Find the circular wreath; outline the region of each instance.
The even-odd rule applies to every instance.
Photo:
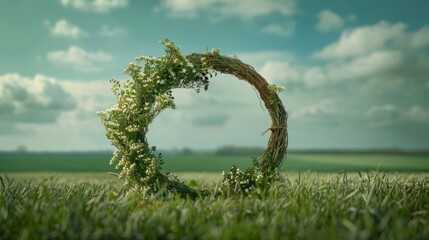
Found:
[[[223,184],[227,190],[236,193],[246,193],[254,189],[260,190],[269,186],[272,181],[279,178],[278,170],[281,165],[286,153],[288,141],[287,124],[287,113],[277,93],[283,90],[283,88],[269,83],[249,65],[242,62],[238,59],[220,55],[218,49],[202,54],[195,53],[185,56],[180,53],[180,49],[167,39],[161,42],[165,47],[166,54],[159,58],[141,56],[136,58],[136,62],[130,64],[123,72],[132,77],[122,84],[116,80],[110,80],[113,84],[112,89],[117,98],[117,104],[111,108],[98,113],[107,131],[107,136],[116,148],[112,158],[110,164],[116,163],[116,169],[121,169],[119,177],[125,179],[130,187],[130,191],[143,193],[144,195],[168,191],[177,193],[183,196],[195,197],[205,193],[205,191],[191,188],[166,171],[162,171],[163,158],[161,154],[156,154],[156,146],[150,146],[146,138],[148,127],[156,117],[164,110],[168,108],[175,108],[174,99],[172,95],[172,89],[179,88],[195,89],[198,93],[202,89],[207,90],[209,85],[209,79],[218,73],[231,74],[249,83],[255,88],[266,107],[272,120],[272,124],[270,128],[271,134],[266,149],[261,158],[254,160],[253,166],[243,172],[233,165],[229,173],[223,173]],[[143,60],[145,64],[140,64]]]

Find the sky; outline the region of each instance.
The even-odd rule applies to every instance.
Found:
[[[384,148],[429,149],[429,18],[427,14],[429,2],[425,0],[344,1],[340,0],[319,1],[301,0],[167,0],[153,1],[121,0],[2,0],[0,6],[0,150],[28,149],[34,151],[81,151],[113,149],[96,112],[114,106],[116,100],[110,89],[109,79],[127,80],[122,71],[138,56],[163,56],[164,50],[159,41],[168,38],[180,46],[183,54],[200,53],[216,48],[224,55],[235,56],[254,67],[268,82],[285,87],[280,96],[288,112],[289,149],[375,149]],[[174,91],[177,109],[164,111],[149,128],[148,142],[160,149],[213,149],[225,145],[248,146],[265,146],[270,134],[261,135],[271,124],[267,111],[250,85],[231,76],[222,74],[212,79],[209,90],[198,94],[194,90],[180,89]]]

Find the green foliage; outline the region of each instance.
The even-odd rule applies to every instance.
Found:
[[[39,178],[18,180],[0,176],[0,239],[429,239],[428,223],[429,219],[429,175],[368,173],[362,174],[312,174],[290,174],[282,181],[273,183],[272,190],[261,195],[240,196],[232,197],[227,194],[219,194],[191,201],[172,195],[167,199],[154,196],[147,200],[138,194],[126,194],[126,189],[119,181],[99,180],[92,182],[80,179]],[[205,188],[222,189],[222,184],[205,183]]]
[[[136,192],[146,195],[152,195],[165,190],[178,193],[184,196],[190,196],[194,197],[202,193],[192,189],[167,172],[162,173],[161,169],[163,161],[161,156],[154,154],[155,146],[150,146],[146,138],[148,127],[161,112],[168,108],[175,108],[174,99],[172,95],[172,89],[179,88],[195,89],[198,93],[201,89],[208,90],[209,78],[217,73],[210,64],[226,61],[220,68],[230,73],[238,72],[236,67],[245,66],[244,71],[251,69],[248,65],[243,65],[240,61],[220,56],[218,50],[213,50],[204,54],[195,54],[183,56],[178,48],[170,41],[166,39],[162,43],[165,47],[166,54],[159,58],[143,56],[137,57],[135,63],[130,63],[124,72],[132,78],[122,84],[116,80],[112,80],[112,90],[116,96],[118,102],[114,107],[98,113],[107,131],[107,137],[111,140],[113,145],[117,148],[110,162],[112,164],[116,163],[116,168],[121,170],[119,177],[125,179],[129,184],[131,192]],[[241,174],[237,169],[233,167],[231,174],[225,174],[225,186],[231,188],[234,193],[246,193],[254,189],[265,190],[268,185],[266,181],[274,181],[277,169],[270,168],[261,169],[256,165]],[[281,104],[277,94],[284,88],[274,85],[267,85],[272,105],[278,108]],[[263,157],[264,165],[271,164],[269,160],[282,161],[286,147],[281,143],[278,157],[272,157],[270,149]],[[264,84],[265,80],[256,79]],[[237,185],[242,191],[238,191]],[[144,64],[140,64],[143,60]]]
[[[272,183],[281,179],[280,174],[277,170],[272,171],[268,174],[264,174],[261,170],[257,158],[254,158],[252,167],[245,170],[244,172],[242,171],[234,165],[231,168],[230,174],[223,172],[223,179],[222,184],[227,187],[226,189],[230,190],[234,194],[242,194],[246,195],[250,193],[255,192],[258,194],[264,194],[270,187]]]
[[[204,58],[199,59],[199,64],[193,63],[180,53],[180,49],[167,39],[162,42],[165,47],[166,56],[157,58],[142,56],[136,58],[136,63],[131,63],[123,72],[132,78],[121,85],[119,81],[112,80],[112,90],[116,96],[118,103],[114,107],[98,113],[107,131],[107,137],[111,140],[113,145],[117,148],[110,162],[112,164],[116,163],[116,168],[121,170],[119,177],[125,179],[130,185],[132,191],[150,195],[156,193],[166,186],[171,190],[175,191],[190,190],[185,185],[169,174],[161,172],[162,156],[154,154],[155,146],[149,146],[146,137],[149,125],[165,109],[175,107],[171,90],[175,88],[191,88],[199,92],[201,88],[208,89],[208,79],[212,74]],[[217,55],[218,51],[212,51],[206,55]],[[145,64],[141,65],[142,60]]]

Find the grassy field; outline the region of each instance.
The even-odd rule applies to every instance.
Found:
[[[429,155],[381,154],[314,154],[292,153],[285,160],[281,171],[312,171],[337,172],[342,170],[353,171],[364,171],[369,170],[421,172],[429,171]],[[0,172],[6,172],[29,171],[37,172],[44,171],[67,172],[108,172],[114,171],[114,167],[107,165],[112,154],[108,153],[72,153],[68,154],[62,153],[17,154],[12,154],[0,153]],[[205,155],[176,155],[174,156],[166,156],[164,169],[174,172],[215,172],[228,171],[233,164],[238,166],[239,168],[244,169],[251,165],[251,156],[227,156]]]
[[[219,194],[194,200],[178,198],[174,196],[167,198],[153,198],[146,199],[141,196],[126,195],[122,181],[102,173],[33,173],[0,173],[0,239],[429,239],[429,173],[381,173],[375,172],[339,174],[327,173],[288,173],[285,180],[273,186],[268,194],[242,197]],[[197,179],[199,188],[215,189],[219,186],[218,173],[180,173],[179,177],[184,180]]]

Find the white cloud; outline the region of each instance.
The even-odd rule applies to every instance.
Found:
[[[287,38],[293,35],[293,34],[295,30],[295,24],[293,21],[289,21],[288,23],[283,25],[279,24],[271,24],[266,26],[262,28],[262,32],[269,34],[275,35]]]
[[[405,68],[407,63],[402,52],[398,51],[375,51],[374,52],[364,56],[354,58],[347,61],[339,61],[330,62],[324,65],[318,66],[295,67],[294,69],[287,71],[298,71],[297,77],[302,77],[297,81],[302,80],[308,87],[314,87],[333,82],[339,81],[363,79],[379,78],[384,79],[391,77],[398,69]],[[277,74],[274,70],[271,74]]]
[[[425,109],[424,110],[421,106],[415,105],[411,107],[410,110],[404,113],[404,118],[411,121],[416,122],[424,122],[428,123],[429,119],[429,111]]]
[[[429,27],[425,26],[427,27],[424,27],[418,31],[407,36],[408,39],[406,40],[404,44],[408,44],[413,48],[420,48],[429,45]]]
[[[301,78],[301,71],[296,67],[291,65],[290,62],[286,61],[267,61],[263,66],[260,71],[260,74],[269,81],[271,82],[278,83],[284,83],[290,81],[299,81]]]
[[[373,127],[376,127],[389,125],[395,122],[400,118],[402,113],[401,112],[397,107],[391,104],[387,104],[385,105],[377,106],[373,106],[365,113],[366,121],[367,119],[369,125]]]
[[[334,62],[329,64],[318,66],[298,65],[292,60],[283,60],[279,56],[278,60],[269,60],[269,58],[261,58],[260,63],[256,66],[261,66],[259,69],[260,74],[269,81],[276,83],[301,82],[310,87],[316,87],[331,82],[358,79],[388,75],[402,65],[404,61],[403,57],[400,52],[394,51],[378,51],[371,54],[357,58],[344,62]]]
[[[406,32],[403,24],[391,24],[384,21],[371,26],[366,26],[346,31],[342,35],[339,40],[328,46],[329,51],[322,51],[326,59],[316,64],[300,64],[294,56],[284,51],[268,51],[240,53],[236,55],[245,62],[255,67],[265,79],[271,82],[283,85],[287,88],[289,83],[300,83],[309,87],[316,87],[343,81],[365,80],[371,80],[371,88],[378,88],[380,92],[388,89],[385,84],[396,82],[396,86],[413,81],[423,82],[423,86],[429,86],[426,82],[429,71],[429,58],[421,48],[429,45],[429,39],[424,38],[429,32],[429,27],[424,27],[414,32]],[[366,39],[376,39],[368,47],[364,44]],[[332,46],[338,47],[341,51],[331,51]],[[361,46],[360,51],[352,48],[356,46]],[[386,35],[378,35],[382,31]],[[321,55],[320,52],[315,54]]]
[[[200,11],[206,11],[210,13],[212,18],[217,19],[225,17],[233,17],[237,16],[244,19],[271,14],[276,12],[286,16],[293,15],[296,11],[296,0],[269,0],[265,1],[257,0],[249,0],[245,1],[239,0],[209,0],[205,1],[195,0],[164,0],[162,6],[167,9],[171,17],[193,18],[198,16]]]
[[[0,76],[0,122],[5,123],[19,124],[20,123],[50,123],[55,121],[62,112],[74,109],[75,105],[75,99],[65,91],[56,79],[39,74],[38,74],[33,78],[24,77],[18,74],[6,74]]]
[[[369,125],[373,127],[384,126],[390,126],[396,124],[402,124],[425,123],[429,122],[429,111],[425,109],[418,105],[413,105],[408,108],[410,109],[401,109],[394,105],[390,104],[378,106],[373,106],[366,112],[365,116],[368,121]]]
[[[111,85],[108,80],[93,80],[89,81],[69,80],[58,80],[37,74],[34,78],[26,78],[13,73],[6,77],[15,86],[19,85],[19,90],[27,92],[27,100],[19,100],[21,107],[15,110],[24,109],[25,111],[19,110],[20,114],[10,112],[6,114],[9,120],[5,121],[4,114],[0,113],[0,140],[2,149],[15,149],[17,145],[24,145],[33,150],[87,150],[91,151],[111,149],[111,145],[105,136],[105,130],[96,112],[112,106],[117,102],[110,89]],[[18,101],[22,95],[16,90],[13,98],[7,96],[1,89],[6,84],[0,84],[0,104],[4,102],[9,103]],[[1,83],[6,76],[0,76]],[[0,106],[0,111],[4,108]]]
[[[383,21],[379,23],[371,26],[360,27],[353,30],[344,31],[338,41],[328,46],[321,51],[315,54],[314,57],[322,59],[344,58],[361,56],[370,53],[375,50],[379,50],[387,46],[386,45],[398,40],[403,37],[406,26],[402,23],[392,24]]]
[[[326,68],[328,78],[333,81],[353,79],[372,77],[374,77],[388,73],[399,67],[403,62],[402,53],[397,51],[375,51],[365,56],[359,57],[345,63],[339,64],[332,64]]]
[[[61,4],[64,6],[70,6],[80,11],[90,11],[94,12],[103,13],[109,12],[113,9],[122,7],[126,7],[128,4],[128,0],[60,0]]]
[[[91,81],[87,81],[83,82],[79,81],[62,81],[61,84],[66,91],[76,99],[77,105],[75,115],[77,117],[86,119],[91,118],[99,120],[96,112],[109,108],[115,104],[115,97],[111,90],[111,85],[109,81],[105,80],[95,80]]]
[[[304,70],[302,81],[303,79],[303,81],[306,85],[311,87],[318,86],[327,82],[328,80],[327,74],[325,73],[325,69],[323,69],[320,67],[311,67],[309,68]]]
[[[60,19],[62,20],[58,20],[52,27],[48,20],[45,21],[46,25],[50,28],[52,34],[58,36],[74,38],[76,38],[88,36],[88,33],[87,33],[78,27],[70,23],[66,20],[64,19]]]
[[[97,65],[100,63],[108,62],[113,60],[113,57],[107,53],[101,51],[95,52],[88,52],[85,50],[76,46],[71,46],[68,50],[62,51],[55,51],[47,53],[48,60],[55,64],[68,65],[78,70],[83,71],[99,71],[101,68]]]
[[[366,115],[371,116],[375,115],[381,112],[385,112],[394,113],[399,112],[399,111],[396,106],[395,106],[391,104],[385,104],[387,105],[377,106],[373,106],[367,111]]]
[[[302,108],[296,111],[291,113],[291,118],[303,120],[315,118],[322,116],[330,115],[334,115],[338,113],[338,109],[337,104],[339,100],[337,99],[325,99],[318,102],[313,105]]]
[[[358,79],[373,79],[386,80],[394,78],[411,81],[424,78],[429,72],[429,59],[425,52],[418,49],[429,46],[429,27],[424,27],[414,32],[405,32],[406,27],[403,23],[392,24],[385,22],[381,22],[374,25],[361,27],[343,32],[339,40],[313,55],[316,58],[325,60],[321,65],[315,66],[310,66],[305,69],[302,80],[310,86],[316,86],[328,82]]]
[[[302,68],[293,64],[295,57],[291,53],[284,51],[260,51],[256,52],[243,52],[235,54],[241,61],[254,67],[267,81],[281,85],[285,82],[293,81],[297,81],[301,79],[300,73],[301,75]]]
[[[204,10],[209,9],[211,5],[217,2],[217,0],[197,1],[199,0],[165,0],[163,3],[164,7],[168,10],[170,15],[173,17],[189,18],[193,18],[197,16],[197,11],[200,10]]]
[[[119,27],[112,27],[105,25],[103,27],[102,25],[100,32],[98,33],[102,36],[108,37],[112,37],[122,35],[126,35],[127,33],[128,32],[124,29]]]
[[[328,32],[332,31],[337,30],[343,27],[344,23],[343,19],[337,14],[329,10],[324,10],[317,15],[318,22],[315,28],[322,32]]]

